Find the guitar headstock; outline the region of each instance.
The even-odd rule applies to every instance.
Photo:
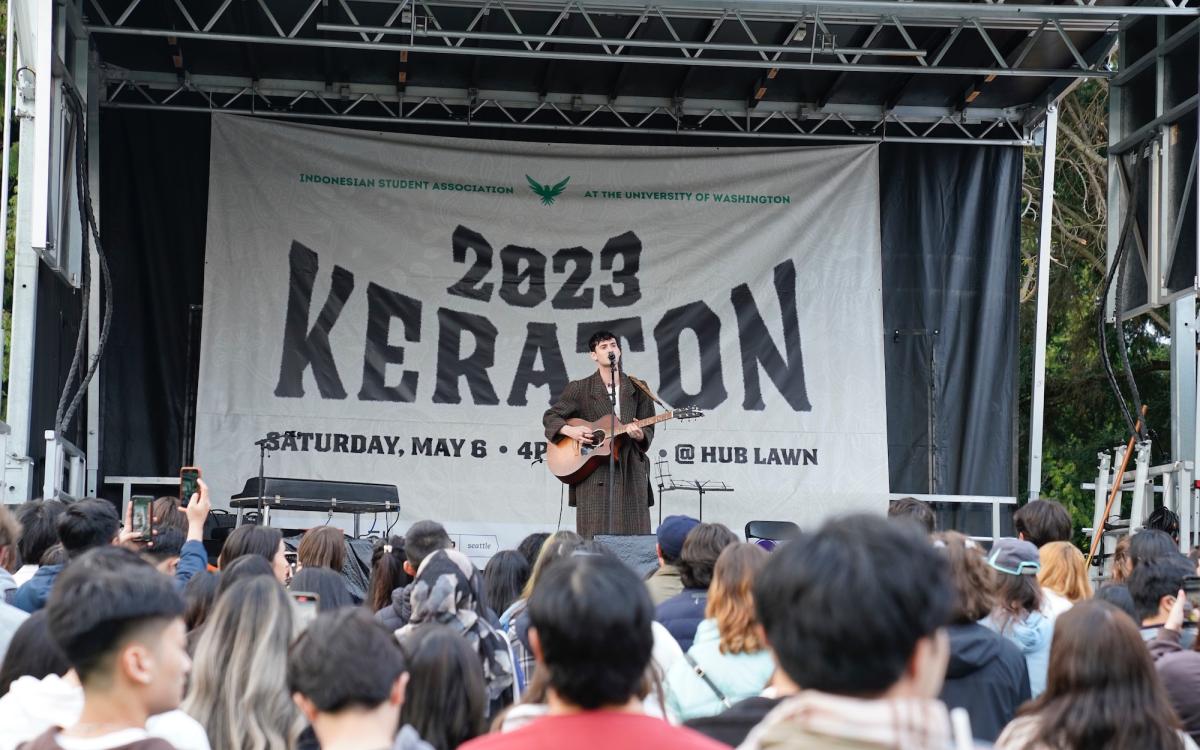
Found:
[[[673,410],[673,415],[676,420],[688,420],[702,418],[704,415],[702,411],[696,407],[692,406],[689,406]]]

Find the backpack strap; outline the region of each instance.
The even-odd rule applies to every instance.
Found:
[[[683,657],[696,675],[701,678],[726,709],[730,708],[732,705],[728,698],[707,675],[703,669],[689,653],[685,651]]]

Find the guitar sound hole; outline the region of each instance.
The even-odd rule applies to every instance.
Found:
[[[605,440],[605,432],[601,430],[594,430],[592,434],[592,443],[580,442],[580,455],[583,456],[589,455],[598,446]]]

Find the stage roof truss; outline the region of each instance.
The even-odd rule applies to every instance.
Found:
[[[891,140],[1029,145],[1048,103],[1081,78],[1110,78],[1108,55],[1121,21],[1131,16],[1161,16],[1186,24],[1200,13],[1188,0],[1155,0],[1135,6],[1092,0],[1063,4],[993,0],[960,3],[889,0],[676,0],[667,3],[618,0],[232,0],[69,0],[76,5],[104,65],[105,106],[228,112],[316,121],[356,121],[396,127],[441,125],[540,131],[627,132],[732,139],[874,141]]]

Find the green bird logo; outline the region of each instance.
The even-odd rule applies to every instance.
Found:
[[[570,179],[569,176],[553,186],[541,184],[527,174],[526,178],[532,191],[541,198],[542,205],[551,205],[560,194],[563,193]]]

